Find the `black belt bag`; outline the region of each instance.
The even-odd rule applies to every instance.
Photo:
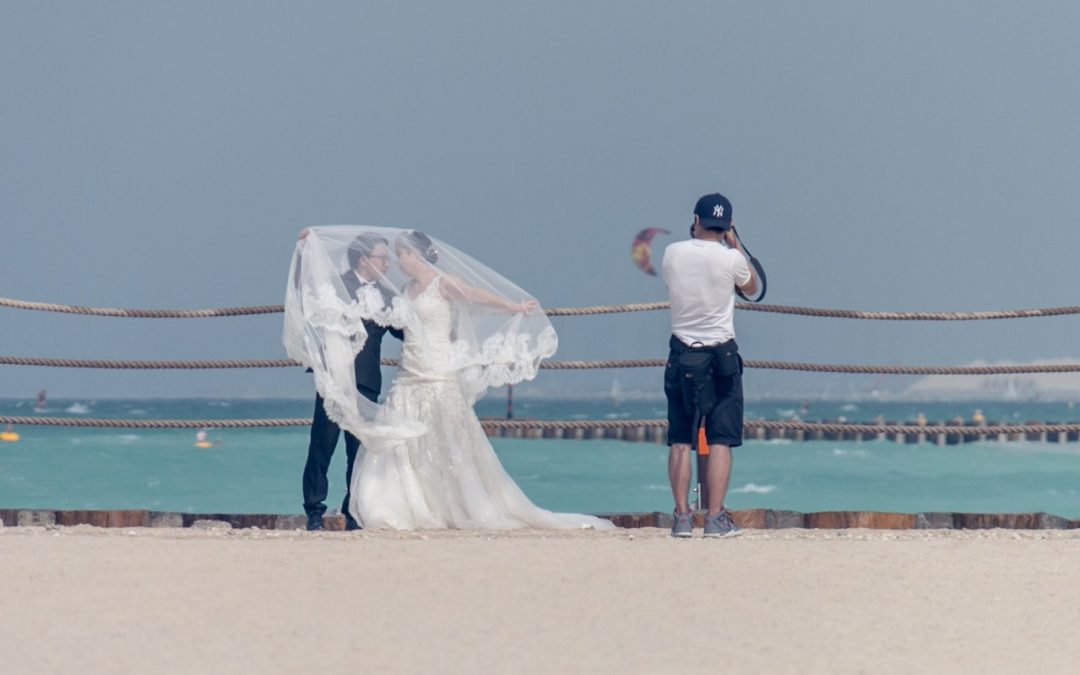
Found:
[[[684,408],[687,414],[693,414],[695,409],[703,416],[711,414],[718,402],[716,379],[720,377],[731,377],[741,372],[737,346],[733,339],[712,347],[708,347],[699,342],[693,343],[678,355],[679,376],[683,395]]]

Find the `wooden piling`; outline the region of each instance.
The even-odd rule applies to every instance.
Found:
[[[1052,443],[1080,442],[1080,431],[1063,431],[1010,433],[1002,430],[1003,423],[977,425],[957,419],[919,425],[923,427],[944,427],[960,433],[942,431],[914,430],[909,433],[899,429],[910,424],[896,421],[884,421],[879,418],[871,422],[885,429],[879,432],[847,430],[859,423],[837,420],[820,422],[840,426],[830,430],[814,429],[808,430],[753,426],[744,427],[744,440],[761,442],[779,439],[791,439],[797,442],[814,441],[859,443],[865,440],[888,440],[904,445],[931,443],[937,446],[954,445],[985,440],[1004,442],[1021,440]],[[662,426],[613,423],[609,422],[603,426],[584,425],[569,429],[550,427],[518,427],[484,426],[485,433],[490,437],[535,439],[572,440],[603,439],[666,444],[666,429]],[[1027,426],[1053,426],[1058,422],[1026,421]],[[495,420],[485,420],[491,425]]]
[[[967,441],[967,435],[947,435],[949,436],[941,435],[945,437],[937,445],[957,445]],[[945,422],[945,425],[951,427],[958,427],[963,426],[963,421],[950,420]]]
[[[1045,432],[1028,432],[1025,436],[1025,440],[1032,441],[1040,442],[1045,440]],[[1038,425],[1042,423],[1038,421],[1026,421],[1025,424],[1028,425]]]

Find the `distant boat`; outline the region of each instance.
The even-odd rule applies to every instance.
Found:
[[[37,399],[34,408],[34,412],[44,412],[46,409],[47,398],[46,395],[46,390],[40,390],[37,395]]]
[[[617,378],[613,380],[613,382],[609,396],[613,406],[618,407],[622,401],[622,390]]]

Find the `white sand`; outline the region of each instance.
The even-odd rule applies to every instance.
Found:
[[[0,536],[0,673],[32,673],[581,673],[962,673],[1077,672],[1080,662],[1080,531],[749,531],[737,539],[676,541],[657,529],[593,533],[322,533],[221,530],[97,529],[83,526],[71,528],[2,528]]]

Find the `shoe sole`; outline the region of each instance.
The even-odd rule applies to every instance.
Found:
[[[729,531],[725,533],[708,533],[704,534],[704,537],[709,538],[725,538],[737,536],[741,533],[741,530],[736,530],[734,531]]]
[[[674,532],[670,535],[675,538],[692,538],[692,532],[686,532],[674,533]]]

